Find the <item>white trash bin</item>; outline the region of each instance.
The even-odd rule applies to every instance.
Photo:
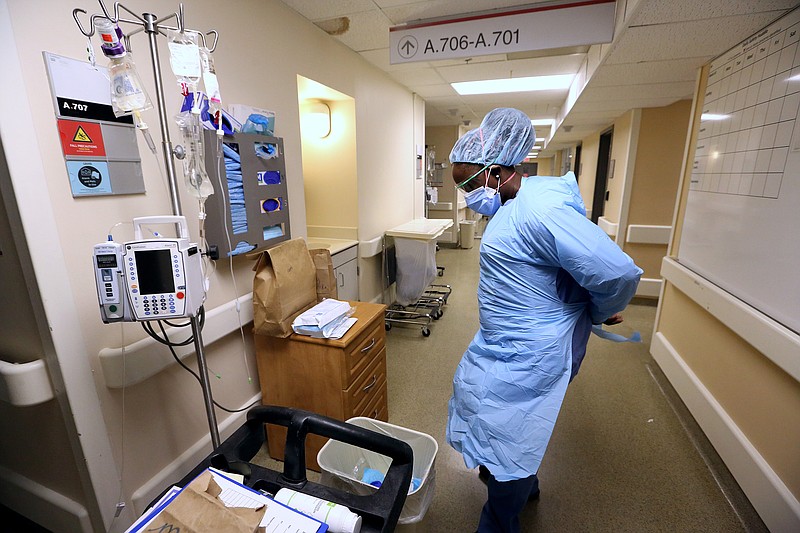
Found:
[[[363,417],[347,419],[348,423],[396,438],[409,444],[413,452],[413,470],[412,477],[421,480],[415,490],[411,487],[399,518],[397,532],[411,533],[416,530],[416,525],[421,522],[433,498],[435,485],[435,472],[434,463],[439,444],[430,435],[377,420]],[[391,463],[390,458],[374,452],[331,439],[321,448],[316,459],[321,469],[320,484],[359,495],[370,495],[379,489],[355,477],[359,469],[369,468],[379,471],[385,475]]]
[[[471,249],[474,245],[476,221],[472,220],[464,220],[459,223],[460,229],[460,247],[463,249]]]

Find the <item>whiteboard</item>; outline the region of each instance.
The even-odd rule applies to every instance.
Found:
[[[679,262],[795,332],[800,332],[800,128],[797,124],[800,107],[800,10],[794,10],[710,63],[706,93],[701,96],[703,113],[698,132],[685,217],[678,254]]]

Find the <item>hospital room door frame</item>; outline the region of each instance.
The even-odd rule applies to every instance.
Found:
[[[597,168],[596,174],[591,215],[592,222],[597,223],[599,219],[604,213],[605,204],[608,199],[607,183],[612,151],[613,135],[613,127],[600,134]]]

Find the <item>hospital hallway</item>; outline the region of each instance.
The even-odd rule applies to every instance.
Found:
[[[523,532],[751,532],[768,531],[648,353],[657,307],[646,301],[623,311],[624,323],[608,329],[628,336],[634,331],[642,332],[642,344],[609,342],[592,335],[582,369],[571,385],[539,473],[541,498],[529,504],[521,516]],[[429,434],[438,441],[439,449],[435,464],[435,490],[433,502],[417,528],[418,532],[473,532],[487,493],[475,470],[467,470],[460,455],[445,442],[445,427],[453,374],[464,351],[478,327],[477,297],[479,239],[470,250],[442,247],[437,254],[437,265],[445,267],[444,274],[433,282],[449,284],[453,290],[442,318],[432,323],[430,338],[423,337],[418,327],[393,327],[387,334],[389,422]]]

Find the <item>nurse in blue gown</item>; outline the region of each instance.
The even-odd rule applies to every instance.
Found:
[[[519,514],[530,497],[538,497],[537,473],[567,389],[584,355],[591,325],[620,323],[620,314],[634,295],[642,270],[588,218],[573,173],[560,177],[531,176],[524,179],[512,168],[527,156],[536,138],[529,118],[518,109],[500,108],[488,113],[479,127],[460,138],[450,154],[454,181],[464,191],[468,207],[491,218],[481,238],[478,294],[480,326],[455,372],[448,416],[447,441],[463,455],[467,468],[483,467],[488,470],[488,498],[481,515],[478,532],[519,532]]]

